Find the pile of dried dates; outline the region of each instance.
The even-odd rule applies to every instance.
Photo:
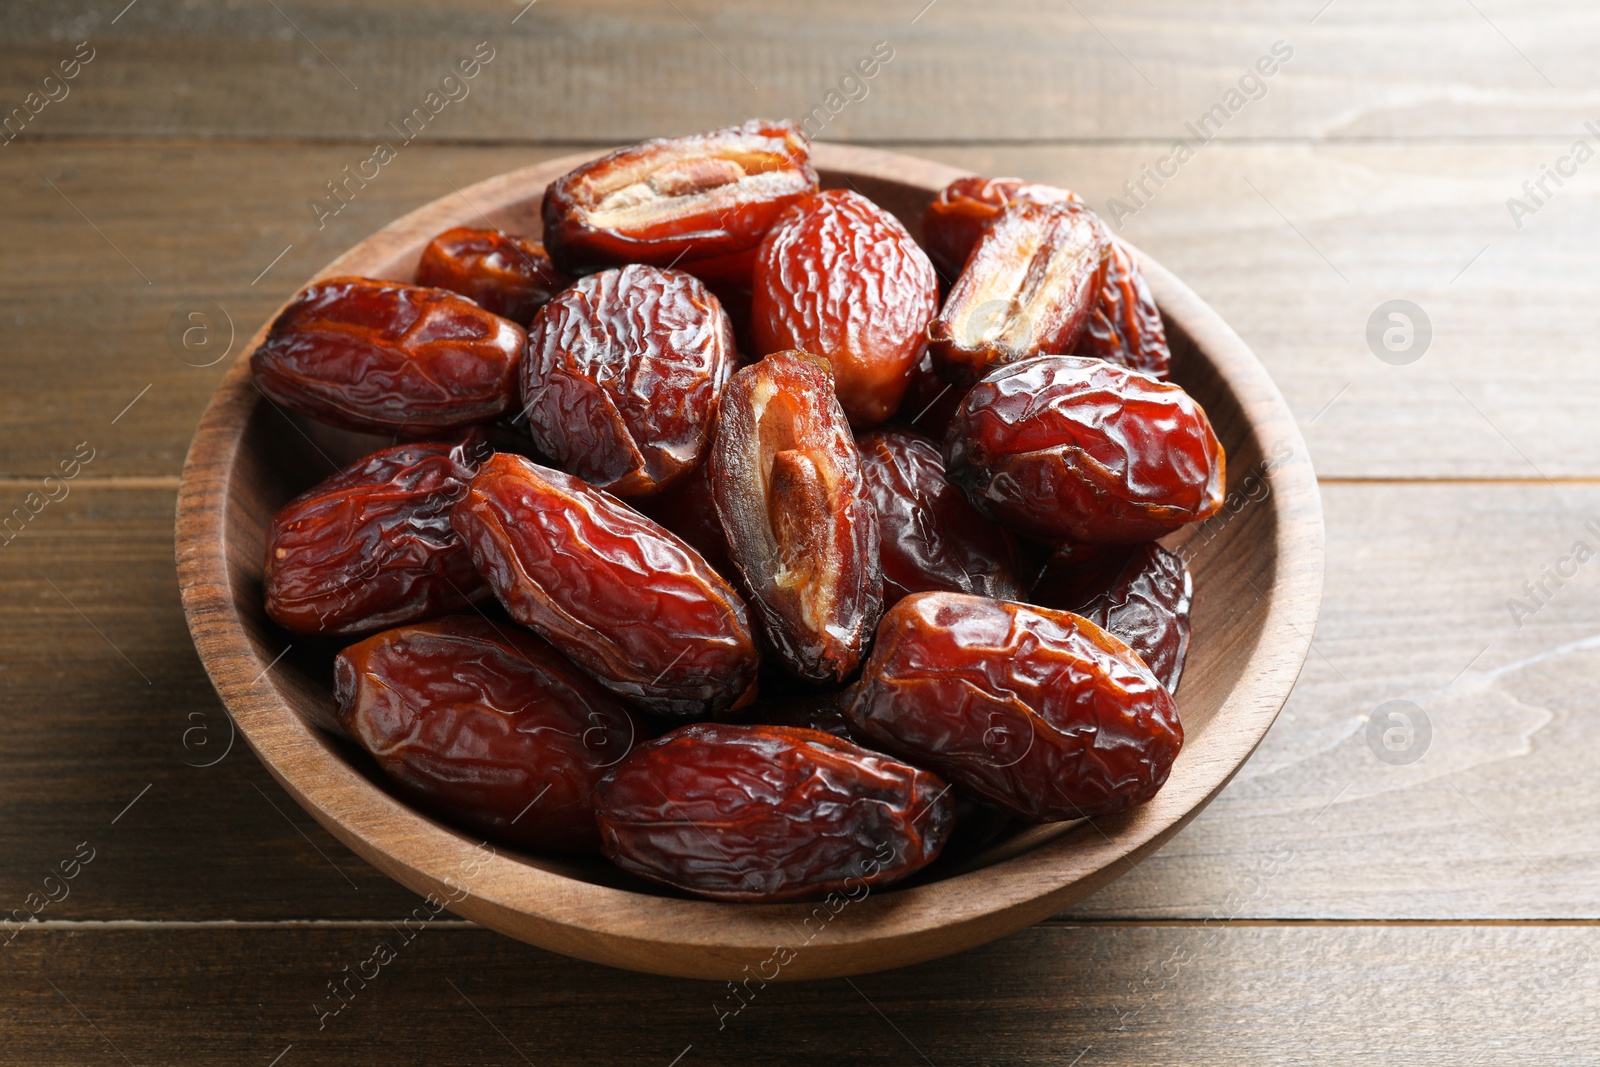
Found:
[[[1016,825],[1113,814],[1149,800],[1165,782],[1184,738],[1173,697],[1189,640],[1190,573],[1157,539],[1219,510],[1225,456],[1203,409],[1168,378],[1169,351],[1160,317],[1134,256],[1072,192],[1012,179],[960,178],[939,194],[923,217],[921,246],[898,219],[855,190],[823,189],[795,125],[756,121],[699,135],[648,141],[589,162],[549,185],[542,202],[542,241],[492,230],[450,229],[430,242],[411,282],[325,277],[297,294],[251,358],[258,389],[281,409],[393,441],[284,505],[271,525],[263,578],[266,613],[290,632],[358,638],[334,659],[338,722],[407,800],[468,832],[527,849],[596,854],[657,885],[722,901],[788,901],[900,880]]]

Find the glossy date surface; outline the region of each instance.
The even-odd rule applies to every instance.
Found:
[[[576,478],[517,456],[499,452],[486,462],[451,515],[454,527],[468,543],[476,566],[511,616],[545,638],[609,689],[650,712],[682,718],[724,715],[754,698],[759,658],[743,602],[731,586],[683,541],[613,497]]]
[[[801,201],[776,224],[756,253],[750,327],[759,354],[799,349],[829,360],[841,406],[854,426],[870,426],[882,422],[898,409],[923,345],[925,328],[938,309],[938,280],[930,261],[897,219],[856,192],[830,189]]]
[[[881,607],[878,517],[864,491],[859,452],[834,392],[831,374],[825,362],[803,353],[776,353],[737,372],[723,395],[708,471],[716,510],[727,537],[730,557],[759,611],[764,636],[789,670],[814,682],[843,681],[858,665]]]
[[[1043,356],[997,368],[969,391],[952,422],[945,443],[949,478],[964,489],[974,506],[1017,532],[1050,542],[1131,543],[1155,539],[1187,523],[1214,515],[1223,503],[1224,453],[1203,410],[1182,388],[1101,360],[1067,356]]]
[[[987,228],[1006,207],[1017,202],[1082,204],[1082,200],[1069,190],[1015,178],[990,178],[974,175],[953,180],[930,204],[923,218],[924,243],[933,262],[951,281],[959,275],[972,249]]]
[[[1072,352],[1102,294],[1111,242],[1100,221],[1087,209],[1071,203],[1044,204],[1020,203],[1006,208],[982,235],[938,315],[927,328],[928,347],[938,373],[948,381],[969,385],[993,367],[1046,353]]]
[[[276,513],[269,530],[263,579],[267,615],[295,633],[350,634],[369,632],[457,611],[487,594],[466,545],[450,526],[450,509],[463,494],[489,449],[481,434],[474,433],[461,442],[403,444],[369,455],[296,497]]]
[[[911,432],[891,429],[870,431],[857,437],[866,489],[878,515],[884,604],[886,608],[910,593],[939,590],[1013,599],[1023,592],[1016,573],[1017,549],[1007,531],[974,509],[960,490],[946,479],[944,459],[935,442]]]
[[[1149,800],[1165,782],[1183,741],[1182,728],[1171,695],[1127,645],[1086,620],[1065,612],[961,594],[925,593],[905,598],[883,618],[874,649],[845,711],[857,730],[886,751],[930,769],[1023,820],[1041,822],[1115,813]]]
[[[555,268],[541,243],[497,230],[457,227],[437,235],[422,252],[415,278],[416,285],[448,290],[472,299],[486,310],[527,327],[538,310],[573,280]]]
[[[814,899],[836,891],[856,900],[874,887],[899,880],[931,862],[943,847],[952,822],[952,801],[939,777],[823,732],[785,727],[699,724],[679,729],[634,751],[598,788],[597,806],[604,853],[621,868],[654,881],[716,900],[766,902]]]
[[[537,449],[564,469],[601,488],[627,497],[659,492],[700,464],[719,398],[738,361],[731,326],[718,301],[698,279],[680,271],[632,264],[584,277],[550,301],[534,319],[522,372],[522,394],[528,429]]]
[[[1120,242],[1112,241],[1106,276],[1099,300],[1090,316],[1073,354],[1099,358],[1147,373],[1159,379],[1167,380],[1171,357],[1160,312],[1140,270],[1135,254]]]
[[[282,407],[336,426],[358,431],[429,435],[495,419],[514,409],[517,391],[517,372],[527,340],[523,328],[453,293],[394,282],[352,277],[337,277],[316,281],[302,290],[274,322],[266,339],[250,358],[255,381],[264,395]]]
[[[420,805],[480,834],[522,846],[593,853],[600,846],[592,795],[601,778],[643,738],[636,716],[546,643],[510,625],[497,626],[478,616],[456,616],[387,631],[344,650],[335,661],[335,688],[341,724],[369,752],[399,791]]]
[[[585,164],[550,184],[543,201],[544,242],[557,265],[570,274],[631,262],[677,267],[704,277],[748,279],[752,252],[784,209],[818,187],[805,137],[794,123],[753,120],[744,124],[683,137],[647,140]]]

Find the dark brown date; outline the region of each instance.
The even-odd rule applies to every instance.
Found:
[[[564,469],[601,488],[627,497],[659,492],[699,464],[707,444],[718,399],[737,362],[731,326],[718,301],[698,279],[679,271],[634,264],[584,277],[549,302],[533,321],[522,376],[522,392],[528,429],[537,449]]]
[[[1143,372],[1162,380],[1167,380],[1171,356],[1160,313],[1140,270],[1134,252],[1113,239],[1106,277],[1099,301],[1090,316],[1073,354],[1103,359]]]
[[[722,399],[709,473],[716,510],[727,537],[731,559],[758,609],[765,637],[788,668],[801,677],[816,682],[842,681],[856,669],[881,607],[878,520],[865,494],[858,451],[837,398],[826,362],[796,351],[774,354],[735,373]]]
[[[1086,620],[1069,613],[961,594],[925,593],[907,597],[884,616],[872,654],[845,712],[857,730],[887,751],[939,773],[1022,819],[1040,822],[1116,813],[1149,800],[1161,787],[1182,744],[1183,733],[1171,695],[1126,644]]]
[[[450,526],[450,510],[462,495],[489,450],[481,434],[475,433],[462,442],[399,445],[365,457],[290,501],[275,515],[269,531],[263,579],[266,611],[276,623],[296,633],[341,635],[371,632],[460,610],[488,592],[473,565],[467,546]]]
[[[828,190],[803,200],[777,223],[759,248],[753,277],[752,332],[759,354],[797,349],[825,357],[831,364],[841,406],[853,425],[871,427],[897,411],[923,346],[924,331],[938,309],[938,280],[930,261],[899,221],[860,194],[846,190]]]
[[[452,513],[452,524],[468,543],[477,568],[512,617],[537,632],[603,684],[649,712],[682,718],[726,714],[754,699],[759,659],[744,605],[738,594],[691,547],[657,524],[581,480],[515,455],[496,453],[484,465]]]
[[[601,783],[596,795],[603,851],[619,867],[644,878],[704,897],[725,901],[772,902],[814,899],[835,891],[857,900],[875,887],[894,882],[929,864],[944,846],[952,821],[952,801],[937,776],[820,731],[782,727],[700,724],[681,728],[638,749]]]
[[[1006,208],[980,238],[940,312],[927,329],[928,346],[937,370],[947,381],[968,385],[993,367],[1045,353],[1072,352],[1102,294],[1111,242],[1099,220],[1087,209],[1071,203],[1045,204],[1020,203]]]
[[[1042,606],[1070,611],[1086,618],[1125,641],[1170,691],[1176,692],[1189,645],[1192,580],[1184,560],[1153,542],[1131,546],[1097,546],[1092,558],[1085,561],[1079,545],[1060,552],[1051,559],[1029,599]]]
[[[972,249],[987,228],[1006,207],[1018,202],[1083,204],[1082,200],[1072,191],[1015,178],[987,178],[975,175],[957,179],[940,192],[925,212],[923,222],[924,243],[935,265],[951,280],[959,276]]]
[[[1016,573],[1017,553],[1010,534],[974,509],[961,491],[946,479],[944,460],[937,445],[924,437],[902,430],[875,430],[857,437],[867,493],[878,514],[884,604],[886,608],[912,592],[940,590],[1011,599],[1020,599],[1022,588]]]
[[[969,391],[952,422],[945,444],[949,478],[962,487],[976,507],[1015,531],[1050,542],[1131,543],[1155,539],[1191,521],[1205,519],[1220,509],[1223,501],[1224,453],[1202,408],[1179,387],[1104,361],[1074,356],[1043,356],[997,368]]]
[[[335,660],[335,687],[340,722],[408,799],[448,820],[501,841],[534,848],[592,852],[600,845],[592,795],[601,778],[643,738],[635,716],[544,642],[512,627],[497,627],[484,618],[458,616],[384,632],[344,650]]]
[[[747,280],[754,250],[783,210],[818,187],[805,137],[794,123],[753,120],[744,124],[678,138],[648,140],[591,161],[551,183],[543,200],[544,241],[558,267],[575,274],[629,262],[678,267],[704,277]]]
[[[489,311],[527,327],[537,311],[572,280],[555,268],[541,243],[496,230],[459,227],[438,234],[422,252],[415,279],[417,285],[448,290],[470,298]]]
[[[335,426],[367,432],[430,435],[497,418],[514,408],[517,385],[516,373],[527,341],[524,329],[451,292],[353,276],[318,280],[301,291],[274,322],[267,337],[250,358],[255,382],[265,396],[284,407]]]
[[[925,348],[912,373],[911,379],[897,418],[937,440],[942,440],[966,390],[943,380],[935,370],[931,356]]]

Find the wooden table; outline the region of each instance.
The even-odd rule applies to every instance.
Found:
[[[0,147],[4,255],[0,263],[0,709],[0,913],[38,914],[0,947],[0,1063],[863,1063],[1585,1063],[1599,1056],[1600,737],[1593,681],[1600,666],[1600,363],[1595,360],[1600,217],[1600,85],[1593,64],[1600,14],[1581,0],[1240,0],[1236,2],[787,2],[719,9],[700,0],[440,4],[74,0],[4,7],[0,100],[17,136]],[[1260,354],[1298,414],[1322,480],[1330,547],[1325,609],[1301,683],[1260,751],[1219,799],[1163,852],[1072,912],[984,949],[901,972],[768,990],[719,1030],[714,985],[638,976],[566,960],[441,915],[407,938],[396,925],[419,901],[345,851],[286,798],[231,733],[185,633],[172,562],[172,511],[182,457],[204,402],[245,336],[315,268],[392,217],[485,176],[568,151],[765,115],[812,116],[818,137],[894,147],[973,169],[1071,185],[1207,298]],[[380,939],[399,951],[333,1015],[328,984],[362,968]],[[1431,328],[1383,341],[1389,300],[1413,301]],[[376,177],[328,195],[382,140],[400,147]],[[449,98],[427,96],[474,49],[493,56]],[[870,81],[840,83],[880,40],[893,55]],[[1245,75],[1281,41],[1271,77]]]

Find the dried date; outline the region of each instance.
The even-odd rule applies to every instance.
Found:
[[[418,285],[448,290],[470,298],[489,311],[527,327],[538,310],[573,280],[555,268],[541,243],[496,230],[457,227],[437,235],[422,252],[414,281]]]
[[[263,579],[266,612],[277,624],[300,634],[352,634],[368,632],[458,611],[488,592],[474,568],[469,551],[450,525],[450,509],[462,495],[489,450],[481,434],[475,433],[460,442],[399,445],[365,457],[292,500],[276,513],[269,530]]]
[[[756,604],[765,637],[791,672],[815,682],[841,681],[856,669],[881,607],[878,520],[864,490],[859,453],[834,391],[831,373],[822,360],[799,352],[774,354],[735,373],[723,397],[708,470],[716,510],[727,537],[732,562]]]
[[[1150,800],[1165,782],[1182,743],[1183,732],[1171,695],[1129,647],[1091,622],[1069,613],[961,594],[925,593],[905,598],[883,617],[874,649],[845,711],[856,729],[889,752],[935,771],[1019,818],[1036,822],[1111,814]]]
[[[342,651],[335,661],[335,687],[341,725],[373,757],[398,790],[417,804],[475,831],[519,846],[594,853],[600,845],[592,795],[601,778],[643,738],[637,717],[543,641],[509,627],[498,627],[483,618],[459,616],[387,631]]]
[[[1134,253],[1120,242],[1112,241],[1106,276],[1099,301],[1090,316],[1073,354],[1099,358],[1147,373],[1161,380],[1167,379],[1171,357],[1160,312],[1138,266]]]
[[[1084,203],[1076,194],[1068,190],[1014,178],[992,178],[970,176],[953,180],[930,204],[923,217],[924,243],[935,265],[952,280],[960,274],[972,249],[987,228],[1005,208],[1015,203]]]
[[[815,899],[832,892],[860,893],[902,879],[937,858],[952,824],[952,801],[937,776],[822,732],[785,727],[700,724],[681,728],[638,749],[602,782],[596,795],[603,851],[618,867],[653,881],[719,901],[772,902]]]
[[[451,515],[454,527],[468,543],[477,568],[511,616],[541,635],[608,688],[650,712],[682,718],[725,714],[754,699],[759,657],[740,595],[689,546],[654,522],[579,479],[510,454],[498,453],[486,462]]]
[[[718,399],[737,362],[731,326],[718,301],[698,279],[679,271],[632,264],[583,278],[545,305],[532,324],[522,375],[522,393],[528,429],[537,449],[564,469],[601,488],[627,497],[657,493],[698,465],[706,447]]]
[[[352,277],[336,277],[315,282],[300,292],[274,322],[267,337],[250,358],[255,382],[265,396],[283,407],[348,430],[425,436],[496,419],[515,407],[517,371],[527,341],[523,328],[454,293],[394,282]]]
[[[924,331],[938,309],[938,280],[930,261],[899,221],[860,194],[846,190],[827,190],[798,203],[768,234],[757,253],[753,282],[751,331],[759,354],[801,349],[830,361],[840,403],[853,426],[872,426],[897,411],[922,348]]]
[[[1224,453],[1203,410],[1182,388],[1101,360],[1070,356],[1043,356],[997,368],[968,392],[952,422],[945,444],[949,476],[979,509],[1015,531],[1044,540],[1089,543],[1130,543],[1155,539],[1191,521],[1205,519],[1219,510],[1223,502]]]

